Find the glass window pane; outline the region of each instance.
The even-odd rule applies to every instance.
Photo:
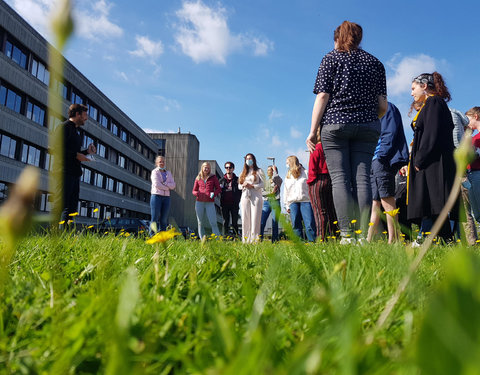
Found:
[[[3,86],[1,86],[0,89],[0,103],[1,105],[5,105],[6,97],[7,93],[7,89]]]
[[[28,146],[29,145],[23,144],[21,160],[24,163],[26,163],[28,159]]]
[[[15,105],[14,110],[18,113],[20,113],[21,109],[22,97],[18,95],[16,95],[15,101]]]
[[[13,159],[15,159],[16,144],[16,140],[12,139],[10,139],[10,141],[9,154],[7,156]]]
[[[6,106],[14,111],[15,105],[16,94],[12,91],[9,88],[7,94]]]
[[[38,66],[38,64],[36,60],[34,59],[32,59],[32,64],[31,71],[32,75],[37,76]]]
[[[11,58],[12,56],[12,45],[8,40],[6,43],[6,47],[5,52],[7,57]]]

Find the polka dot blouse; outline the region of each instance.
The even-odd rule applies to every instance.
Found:
[[[386,94],[386,79],[384,66],[377,58],[361,49],[357,49],[349,52],[342,52],[334,50],[325,55],[319,67],[313,92],[317,94],[322,92],[331,94],[321,122],[322,125],[329,124],[366,123],[378,120],[378,96]]]

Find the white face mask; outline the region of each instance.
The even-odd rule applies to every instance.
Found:
[[[247,167],[248,166],[253,166],[253,160],[251,159],[250,159],[246,160]]]

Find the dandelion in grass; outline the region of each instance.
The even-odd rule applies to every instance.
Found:
[[[373,222],[369,222],[368,224],[369,226],[373,226],[375,224]]]
[[[358,235],[362,233],[362,230],[357,230],[354,232]]]
[[[93,213],[95,213],[99,211],[98,207],[97,209],[96,207],[93,211]]]
[[[384,214],[386,214],[392,217],[394,217],[398,215],[400,210],[400,208],[396,208],[396,209],[389,211],[384,211]]]
[[[59,222],[59,225],[61,225],[65,224],[65,220],[63,220]]]
[[[131,234],[129,232],[125,232],[124,235],[125,237],[129,237]]]
[[[95,226],[91,225],[87,227],[87,229],[91,229]]]
[[[73,220],[69,220],[68,219],[67,224],[72,224],[73,222]]]
[[[428,235],[432,234],[430,233],[432,232],[426,232],[423,234]]]
[[[153,236],[145,241],[147,244],[164,243],[169,240],[181,234],[180,232],[177,232],[175,228],[173,228],[167,231],[162,231],[157,233]]]
[[[340,230],[337,230],[336,233],[340,233]]]
[[[72,217],[78,216],[80,214],[77,212],[73,212],[75,213],[70,213],[69,216]]]
[[[336,224],[334,225],[338,224],[338,221],[334,221],[333,224]]]
[[[386,231],[381,232],[384,234],[385,234],[389,233]]]
[[[350,223],[354,224],[358,221],[355,219],[354,219],[350,221],[352,222]]]

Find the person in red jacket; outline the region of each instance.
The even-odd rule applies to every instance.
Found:
[[[315,219],[317,231],[317,237],[324,241],[328,235],[332,236],[336,236],[337,225],[335,223],[337,219],[333,202],[332,185],[325,158],[321,142],[317,142],[314,151],[310,153],[307,184],[309,191],[309,196]]]
[[[215,175],[211,173],[211,167],[208,162],[204,162],[197,177],[196,177],[192,193],[196,196],[195,210],[197,218],[199,239],[205,237],[205,226],[207,219],[211,227],[213,234],[220,236],[220,232],[218,228],[214,203],[215,197],[221,193],[220,183]]]

